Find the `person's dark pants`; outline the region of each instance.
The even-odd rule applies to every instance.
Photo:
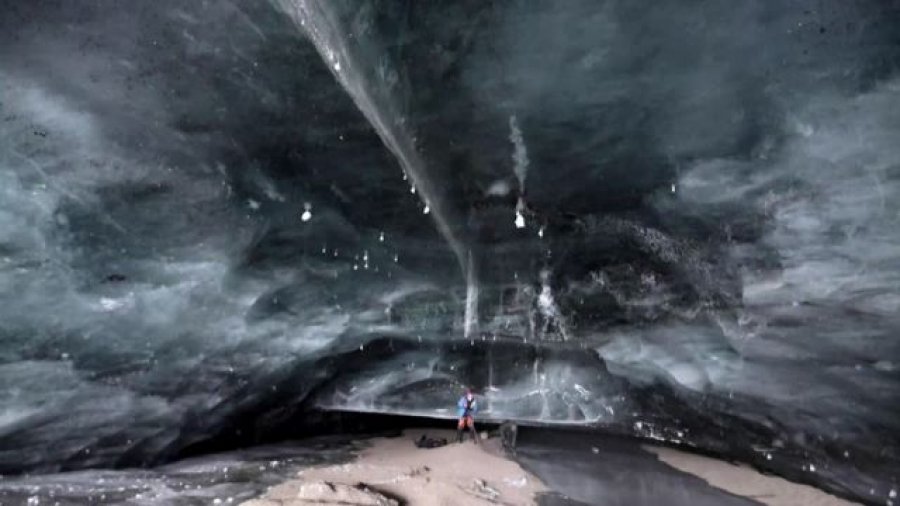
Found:
[[[477,444],[478,440],[478,436],[474,424],[474,417],[467,415],[459,418],[457,428],[457,442],[463,442],[463,432],[465,428],[469,429],[471,433],[473,442]]]

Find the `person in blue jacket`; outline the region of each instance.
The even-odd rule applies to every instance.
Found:
[[[463,442],[464,437],[463,432],[465,428],[469,429],[472,436],[473,442],[478,443],[478,436],[474,424],[474,417],[478,410],[477,401],[471,389],[467,389],[465,394],[459,400],[457,404],[458,425],[457,426],[457,443]]]

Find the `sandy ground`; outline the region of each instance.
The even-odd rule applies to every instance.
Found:
[[[467,436],[466,442],[432,449],[418,449],[413,442],[423,434],[455,441],[455,431],[419,430],[407,430],[402,437],[375,439],[354,463],[309,469],[301,472],[297,479],[271,488],[263,497],[243,503],[244,506],[296,506],[312,504],[344,504],[382,506],[405,504],[413,506],[440,506],[504,504],[509,505],[535,505],[535,493],[546,491],[544,485],[536,478],[522,469],[517,463],[503,457],[497,439],[487,440],[476,446]]]
[[[482,440],[477,446],[468,438],[464,444],[452,444],[434,449],[420,449],[413,444],[422,434],[455,441],[455,431],[425,430],[406,430],[400,438],[375,438],[354,462],[301,470],[297,478],[271,488],[260,498],[244,502],[242,506],[276,506],[329,505],[384,506],[529,505],[536,505],[536,494],[549,491],[546,485],[515,462],[504,457],[497,439]],[[764,475],[751,468],[664,447],[644,445],[643,449],[655,455],[664,463],[683,472],[699,477],[713,487],[769,506],[841,506],[855,504],[812,487],[791,482],[777,477]],[[690,490],[679,489],[679,493],[690,495]],[[619,482],[618,487],[629,486]]]
[[[665,463],[682,471],[700,477],[713,486],[741,496],[746,497],[770,506],[842,506],[856,504],[834,496],[813,487],[794,483],[778,477],[765,475],[745,465],[734,465],[718,460],[663,447],[643,446],[645,450],[655,454]]]

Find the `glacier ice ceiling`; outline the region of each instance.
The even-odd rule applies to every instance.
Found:
[[[238,432],[252,439],[321,409],[444,417],[463,384],[482,393],[489,418],[595,429],[674,442],[728,455],[852,496],[883,500],[900,477],[900,4],[893,1],[778,2],[575,0],[569,2],[229,0],[131,2],[6,0],[0,18],[0,472],[159,463],[197,444]]]

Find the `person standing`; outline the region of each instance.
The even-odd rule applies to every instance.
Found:
[[[467,428],[471,431],[473,442],[478,443],[478,435],[474,425],[474,418],[478,408],[476,399],[471,389],[467,389],[465,394],[459,400],[457,404],[458,423],[457,428],[457,442],[462,443],[464,438],[463,431]]]

